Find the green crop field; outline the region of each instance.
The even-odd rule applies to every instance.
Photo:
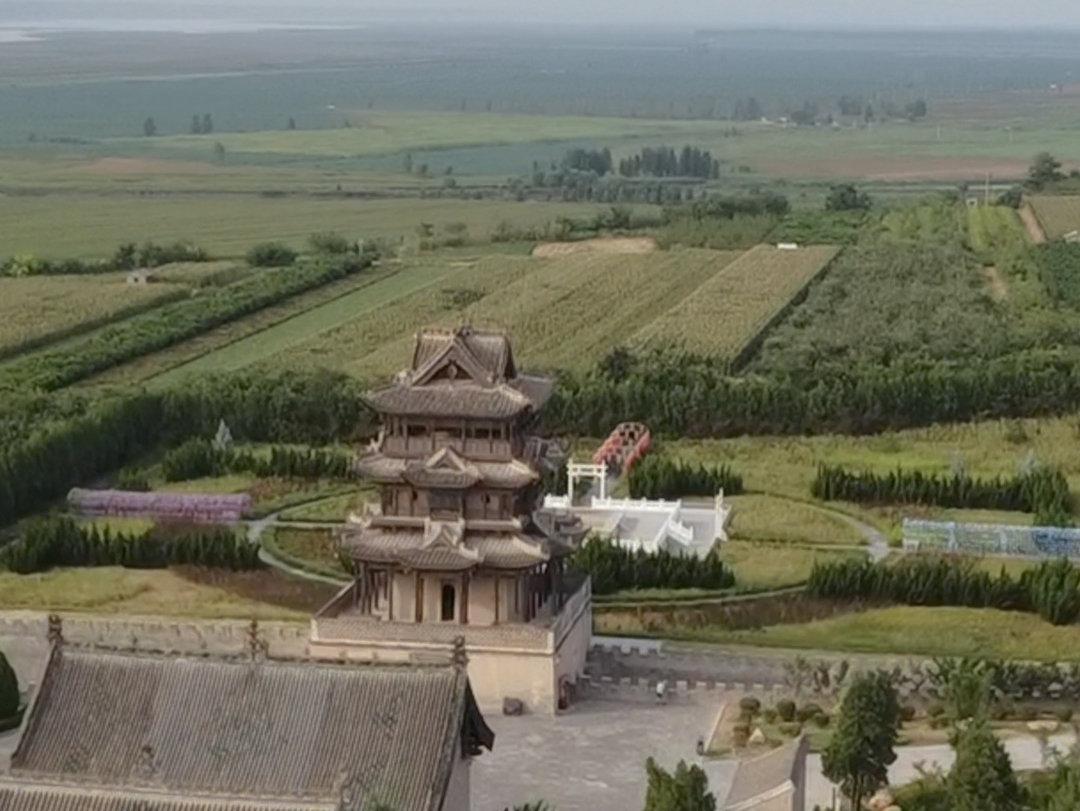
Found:
[[[185,264],[160,269],[160,280],[146,285],[127,284],[125,273],[113,273],[72,276],[46,276],[11,278],[0,278],[0,354],[6,354],[25,344],[36,343],[123,317],[127,314],[141,311],[181,294],[209,275],[226,270],[231,264],[218,262]]]
[[[717,273],[708,281],[658,319],[641,329],[634,337],[634,344],[645,346],[677,346],[691,353],[735,359],[751,345],[760,333],[836,256],[839,249],[832,246],[808,246],[786,251],[769,245],[759,245]]]
[[[588,217],[602,208],[593,204],[422,199],[329,199],[305,197],[184,196],[153,198],[50,195],[41,197],[0,197],[0,257],[27,253],[45,257],[97,257],[111,254],[117,244],[128,241],[168,243],[188,238],[217,256],[239,256],[256,243],[269,240],[282,241],[301,248],[310,234],[334,230],[353,238],[383,238],[395,240],[413,234],[422,221],[439,227],[458,222],[466,224],[469,234],[485,240],[499,222],[506,221],[517,227],[539,227],[558,217]]]
[[[268,359],[320,334],[337,328],[395,300],[438,281],[454,269],[447,265],[420,263],[398,270],[389,276],[233,343],[173,369],[153,379],[154,385],[171,385],[187,375],[230,371]]]
[[[1080,197],[1074,196],[1062,196],[1036,195],[1030,198],[1031,205],[1048,239],[1059,239],[1072,232],[1080,231]]]

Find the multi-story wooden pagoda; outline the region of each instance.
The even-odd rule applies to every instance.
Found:
[[[400,374],[393,384],[368,393],[367,401],[382,417],[383,427],[377,440],[356,460],[358,471],[381,486],[381,510],[358,518],[341,538],[342,548],[355,564],[355,581],[315,618],[311,650],[329,652],[339,642],[349,643],[337,653],[385,658],[404,644],[414,655],[425,645],[451,643],[455,634],[465,635],[469,651],[470,674],[482,705],[520,697],[552,708],[583,666],[592,612],[588,584],[569,583],[563,562],[581,536],[580,526],[539,511],[546,443],[531,435],[536,416],[552,392],[549,380],[519,373],[507,335],[464,327],[453,330],[426,330],[417,337],[411,368]],[[539,687],[529,666],[528,685],[512,685],[514,669],[501,654],[491,661],[492,679],[483,675],[485,656],[512,648],[520,652],[528,639],[541,647],[552,672],[542,674]],[[574,654],[568,657],[563,648],[567,632],[577,629]]]

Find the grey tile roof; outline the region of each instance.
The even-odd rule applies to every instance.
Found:
[[[457,571],[481,566],[499,569],[526,569],[549,560],[551,556],[550,544],[545,539],[529,536],[523,533],[486,533],[465,531],[460,551],[455,545],[428,543],[422,531],[416,530],[370,527],[357,531],[344,531],[341,536],[342,544],[356,559],[373,563],[396,563],[425,570],[436,570],[443,566],[449,571]],[[439,553],[425,556],[420,552]]]
[[[723,806],[724,811],[754,808],[759,798],[763,800],[774,792],[781,792],[790,782],[792,791],[800,789],[795,783],[805,768],[805,761],[809,748],[809,738],[803,735],[797,742],[789,743],[763,755],[742,761],[739,765],[731,788]]]
[[[378,452],[371,452],[356,460],[356,469],[360,474],[384,483],[409,481],[417,486],[459,487],[466,488],[480,482],[493,487],[517,488],[526,486],[539,479],[539,474],[525,462],[517,459],[505,462],[481,462],[469,460],[461,471],[455,471],[445,468],[433,468],[425,461],[390,457]]]
[[[511,345],[508,336],[502,332],[479,330],[468,327],[462,327],[454,330],[428,329],[418,333],[413,359],[412,370],[417,373],[454,347],[464,349],[491,377],[514,377],[516,372]]]
[[[359,666],[229,659],[75,649],[62,645],[55,647],[13,762],[10,779],[0,779],[0,790],[18,798],[20,811],[62,811],[79,808],[44,791],[43,784],[63,782],[77,795],[92,787],[103,792],[151,791],[170,796],[246,801],[256,810],[271,802],[335,805],[344,792],[347,809],[360,811],[381,802],[401,811],[437,811],[445,792],[451,766],[464,747],[475,751],[478,740],[490,743],[490,732],[476,727],[471,695],[463,669],[453,667]],[[139,807],[110,804],[103,799],[89,811]],[[160,811],[187,811],[187,806],[163,804]]]
[[[119,792],[96,789],[78,789],[67,786],[12,782],[8,784],[0,783],[0,808],[4,811],[334,811],[335,805],[330,803],[311,804],[295,801],[280,803],[269,801],[252,802],[209,798],[186,798],[163,796],[153,792]]]
[[[464,417],[480,419],[506,419],[521,413],[532,406],[532,401],[524,394],[504,383],[489,387],[483,387],[467,382],[456,383],[438,382],[420,386],[398,383],[370,392],[365,397],[374,409],[383,414],[447,417]]]

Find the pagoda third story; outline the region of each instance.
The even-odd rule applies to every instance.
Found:
[[[538,413],[552,393],[551,381],[519,372],[506,334],[463,327],[453,330],[427,330],[418,334],[411,366],[390,385],[368,393],[367,402],[380,413],[383,426],[377,439],[355,460],[358,471],[381,488],[378,512],[355,517],[340,538],[343,552],[353,560],[355,581],[314,618],[311,648],[314,655],[337,653],[352,657],[383,659],[416,654],[426,646],[451,644],[457,634],[465,637],[470,660],[470,676],[482,706],[517,697],[541,708],[565,703],[584,662],[591,622],[591,596],[587,584],[569,576],[564,563],[584,534],[580,522],[542,511],[542,473],[560,462],[549,444],[533,434]]]

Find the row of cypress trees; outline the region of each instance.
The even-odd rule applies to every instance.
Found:
[[[978,568],[973,560],[946,556],[913,555],[896,563],[851,559],[815,564],[807,584],[807,592],[814,597],[848,600],[874,600],[920,606],[953,606],[1002,609],[1036,613],[1056,625],[1072,624],[1080,618],[1080,569],[1065,559],[1046,561],[1014,578],[1003,568],[996,577]]]
[[[19,410],[0,414],[0,527],[39,511],[65,495],[70,488],[116,470],[157,448],[176,446],[192,436],[211,436],[224,419],[237,440],[320,444],[361,436],[373,430],[375,416],[360,402],[361,384],[353,378],[326,371],[240,374],[189,381],[179,390],[141,391],[129,396],[87,400],[60,392],[58,404],[43,412],[40,397],[11,398]],[[45,417],[34,421],[35,409]]]
[[[257,456],[251,452],[217,447],[211,440],[193,437],[167,453],[161,462],[166,481],[182,481],[209,476],[217,476],[227,473],[250,472],[261,477],[316,479],[324,478],[345,479],[351,477],[350,456],[345,451],[313,448],[303,449],[280,446],[272,446],[269,458]]]
[[[575,551],[570,560],[572,570],[591,576],[593,593],[610,594],[618,591],[640,589],[683,589],[694,588],[714,590],[732,587],[736,581],[732,572],[724,566],[718,555],[711,554],[703,558],[689,555],[675,555],[665,550],[650,553],[640,549],[634,551],[620,547],[617,543],[602,538],[593,538],[585,542]]]
[[[99,530],[96,526],[82,527],[69,517],[53,517],[30,523],[18,539],[0,549],[0,566],[20,574],[40,572],[59,567],[123,566],[129,568],[162,568],[172,565],[186,564],[233,570],[249,570],[259,567],[258,547],[232,529],[220,527],[179,526],[175,527],[158,526],[142,534],[112,532],[109,527]]]
[[[917,504],[953,508],[1017,511],[1035,513],[1039,524],[1060,525],[1070,522],[1073,503],[1067,480],[1060,471],[1038,466],[1011,478],[977,479],[959,473],[946,476],[899,469],[884,475],[868,472],[852,472],[840,466],[820,465],[811,487],[813,496],[820,499],[882,504]]]
[[[693,464],[657,454],[650,454],[632,468],[628,480],[631,498],[662,499],[674,499],[686,496],[714,496],[722,489],[726,495],[735,495],[742,492],[743,485],[742,478],[725,465]]]

